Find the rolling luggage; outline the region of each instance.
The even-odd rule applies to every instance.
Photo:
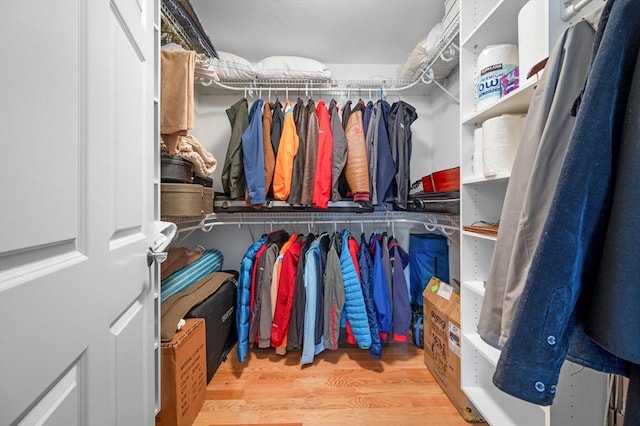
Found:
[[[229,352],[233,348],[237,341],[236,318],[236,303],[237,281],[233,276],[229,276],[216,291],[199,304],[189,310],[183,318],[203,318],[205,322],[206,338],[207,382],[209,382],[220,365],[226,358]]]

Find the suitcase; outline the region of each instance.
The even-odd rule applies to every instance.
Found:
[[[205,319],[206,341],[207,375],[207,384],[211,379],[215,372],[223,361],[225,361],[228,354],[237,342],[236,317],[236,304],[237,282],[235,278],[229,278],[221,285],[219,289],[201,303],[193,307],[185,316],[185,318],[201,318]]]
[[[213,212],[213,189],[197,184],[161,183],[161,216],[172,217],[187,217],[202,216]]]
[[[163,302],[173,295],[186,289],[208,274],[222,270],[224,259],[223,253],[216,249],[208,249],[203,252],[199,259],[175,272],[164,280],[161,281],[161,302]]]
[[[161,157],[161,183],[192,183],[192,175],[193,171],[191,162],[182,158],[163,155]]]
[[[161,183],[172,183],[195,184],[203,185],[208,188],[213,188],[213,179],[197,174],[193,169],[191,162],[182,158],[163,155],[161,157]]]

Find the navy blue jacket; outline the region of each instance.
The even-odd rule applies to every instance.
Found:
[[[532,262],[523,293],[514,317],[511,334],[504,345],[493,380],[497,387],[519,398],[541,405],[550,405],[553,401],[560,370],[565,358],[600,371],[628,375],[629,362],[640,364],[640,335],[637,331],[639,312],[638,259],[638,210],[640,206],[639,181],[637,170],[640,154],[638,146],[639,89],[638,53],[640,46],[640,8],[635,0],[610,0],[604,8],[594,44],[595,53],[546,224]],[[627,315],[619,325],[623,329],[607,328],[605,339],[595,324],[609,319],[614,310]],[[616,282],[626,289],[614,300],[600,299],[606,291],[595,292]],[[636,127],[635,137],[624,137],[625,117],[629,120],[628,127]],[[621,257],[607,263],[613,249]],[[634,233],[634,238],[615,238],[630,232]],[[639,404],[628,404],[626,408],[637,411]],[[625,412],[625,421],[639,418]],[[636,93],[628,104],[630,90]],[[627,160],[636,165],[628,169]],[[635,77],[635,88],[630,84]]]
[[[376,311],[373,298],[373,262],[364,233],[361,236],[360,246],[358,254],[358,263],[360,271],[362,291],[364,298],[371,335],[371,345],[369,349],[371,357],[375,359],[381,358],[382,354],[382,346],[377,322]]]
[[[377,200],[379,204],[386,202],[393,202],[393,189],[392,184],[394,180],[396,172],[396,166],[392,156],[389,133],[389,119],[391,106],[384,100],[378,100],[378,113],[380,117],[378,124],[377,158],[376,181]]]

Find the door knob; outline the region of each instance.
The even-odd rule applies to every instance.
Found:
[[[167,259],[168,253],[163,251],[155,252],[150,248],[147,251],[147,265],[150,267],[155,260],[159,265]]]

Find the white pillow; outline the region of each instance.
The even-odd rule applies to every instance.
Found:
[[[399,79],[409,79],[413,78],[415,74],[421,67],[425,63],[430,59],[433,54],[435,49],[442,38],[442,30],[443,26],[441,22],[433,26],[426,39],[419,41],[411,52],[403,65],[400,69],[398,76]]]
[[[256,78],[256,70],[254,65],[247,60],[239,56],[227,52],[217,51],[219,59],[213,59],[212,63],[215,68],[217,74],[221,80],[244,80]]]
[[[304,78],[318,80],[329,80],[331,76],[330,70],[323,64],[315,60],[307,58],[294,56],[273,56],[262,59],[256,66],[256,72],[259,79],[277,79]]]

